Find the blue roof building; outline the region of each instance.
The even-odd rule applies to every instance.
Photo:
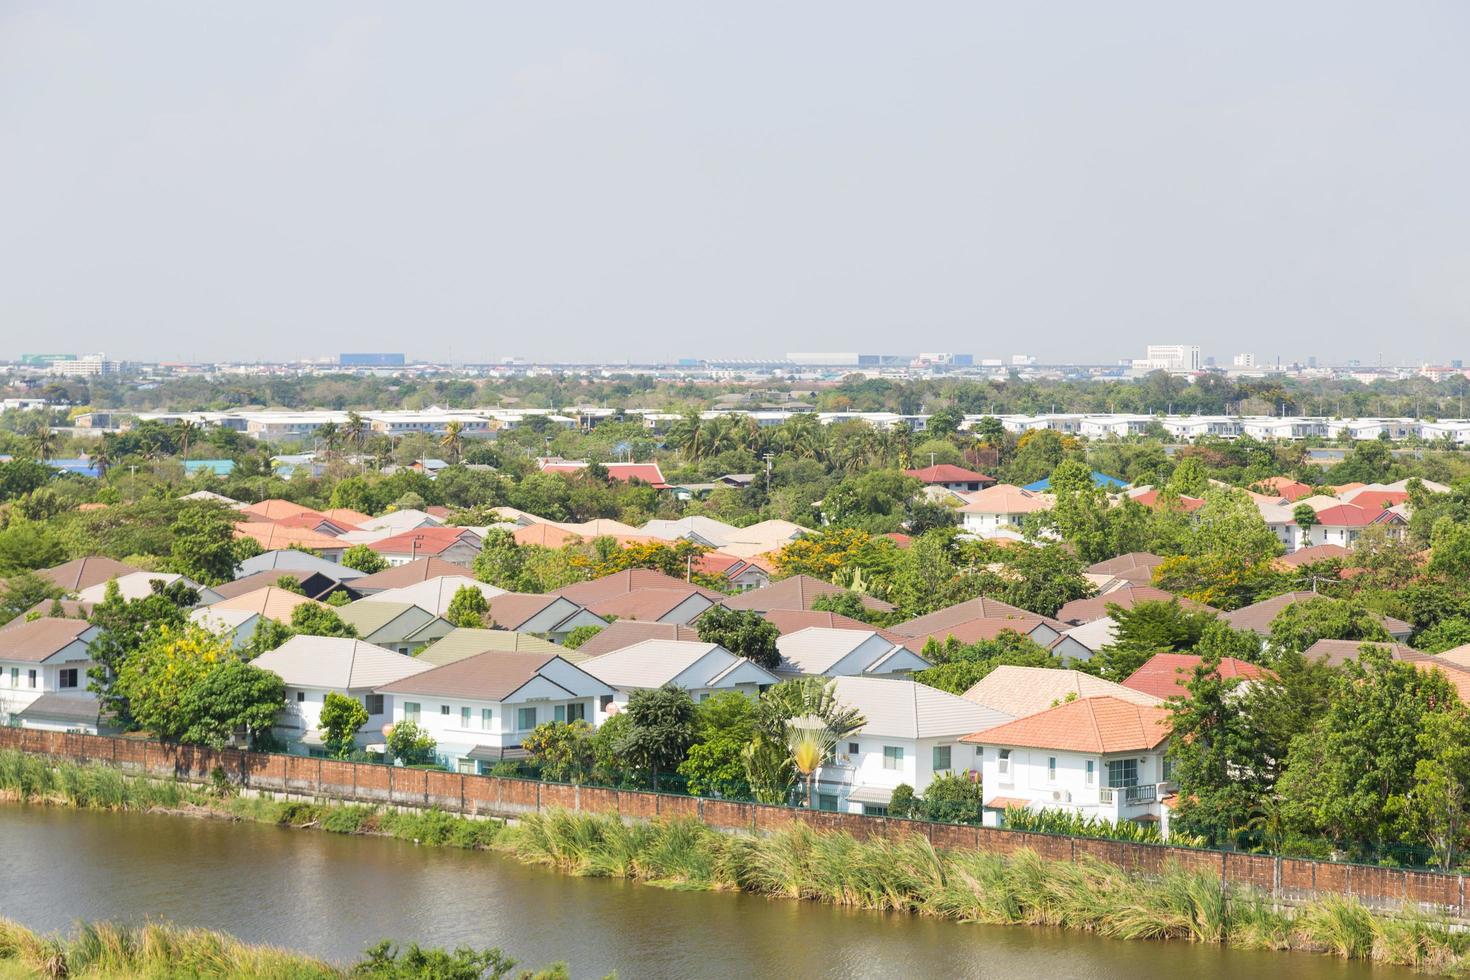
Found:
[[[1119,490],[1129,486],[1127,482],[1115,477],[1094,470],[1091,474],[1094,485],[1107,490]],[[1029,491],[1047,491],[1050,486],[1050,476],[1022,488]]]

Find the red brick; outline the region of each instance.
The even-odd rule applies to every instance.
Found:
[[[427,789],[426,770],[393,768],[391,779],[391,799],[394,803],[413,806],[424,806]]]
[[[374,802],[388,801],[391,797],[390,791],[391,767],[377,764],[354,764],[356,784],[356,795],[359,800]]]
[[[758,832],[767,833],[788,828],[794,823],[798,811],[790,808],[765,805],[752,805],[755,826]]]
[[[1460,876],[1435,872],[1419,872],[1409,871],[1404,873],[1405,881],[1406,900],[1424,905],[1430,905],[1442,909],[1453,908],[1459,905]]]
[[[1335,892],[1341,894],[1348,894],[1348,870],[1346,866],[1324,862],[1317,862],[1315,870],[1315,889],[1318,893]]]
[[[425,771],[428,804],[452,812],[459,812],[462,807],[462,778],[458,773],[434,771]]]
[[[285,756],[285,788],[290,792],[315,794],[318,790],[321,760],[297,756]]]
[[[652,820],[658,816],[658,795],[648,792],[625,790],[619,790],[618,795],[618,812],[623,816],[638,819]]]
[[[320,792],[326,795],[336,796],[345,799],[355,799],[356,770],[360,767],[353,763],[331,760],[319,760]]]
[[[714,829],[750,831],[752,824],[751,805],[731,801],[706,799],[703,804],[704,821]]]
[[[504,781],[495,777],[474,775],[465,777],[464,787],[467,811],[473,814],[504,812],[500,806],[501,788]]]
[[[1280,889],[1283,897],[1296,898],[1311,896],[1315,890],[1315,873],[1319,863],[1310,860],[1290,858],[1280,858]]]
[[[500,805],[505,813],[536,812],[538,805],[538,784],[533,781],[516,779],[502,779],[500,791]]]
[[[540,786],[540,804],[543,810],[556,808],[568,810],[578,810],[577,787],[572,785],[545,783]]]
[[[698,820],[700,816],[699,806],[700,802],[697,798],[671,795],[657,795],[656,802],[658,815],[662,818],[669,819],[685,819]]]
[[[618,791],[599,787],[583,786],[579,788],[578,803],[579,808],[582,812],[614,815],[618,815],[619,801],[620,795]]]
[[[935,847],[954,850],[974,850],[979,848],[979,828],[972,826],[945,824],[927,824],[929,837]],[[889,821],[889,831],[897,840],[907,828],[905,821]]]

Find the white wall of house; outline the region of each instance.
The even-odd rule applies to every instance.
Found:
[[[301,736],[319,729],[321,711],[327,694],[331,688],[288,686],[285,690],[285,705],[276,721],[276,734],[282,737],[291,748],[305,750],[300,744]],[[356,742],[359,748],[383,742],[382,727],[391,720],[386,696],[376,695],[366,689],[336,691],[360,702],[369,710],[368,720],[359,730]]]
[[[1102,755],[1051,749],[1015,748],[987,745],[970,747],[983,750],[976,762],[981,768],[986,798],[1002,797],[1024,799],[1033,809],[1058,809],[1114,821],[1160,816],[1158,785],[1164,780],[1164,748]],[[1000,810],[986,810],[983,822],[988,826],[999,826],[1004,815]],[[1112,786],[1130,775],[1135,784],[1132,790]],[[1117,763],[1115,770],[1110,770],[1109,763]]]
[[[396,694],[387,696],[392,720],[396,724],[406,720],[416,721],[436,741],[439,760],[452,768],[468,772],[485,771],[489,766],[464,759],[467,753],[480,746],[505,749],[519,747],[522,738],[539,724],[554,721],[584,720],[594,725],[599,722],[597,697],[573,697],[549,681],[537,679],[505,702],[446,696]]]
[[[87,671],[91,665],[90,659],[65,650],[44,663],[0,660],[0,724],[10,724],[11,716],[22,711],[43,694],[54,693],[85,693],[88,684]],[[85,648],[82,644],[73,644],[84,652]]]
[[[818,807],[854,813],[879,812],[883,809],[848,799],[852,791],[861,787],[878,788],[888,791],[907,783],[920,797],[939,774],[964,774],[975,768],[973,748],[957,741],[960,735],[916,739],[893,736],[871,735],[861,732],[837,744],[833,764],[821,767],[817,774]]]

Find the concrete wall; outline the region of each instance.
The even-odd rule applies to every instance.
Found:
[[[1088,855],[1138,873],[1160,873],[1171,864],[1219,876],[1222,883],[1253,887],[1286,903],[1328,894],[1352,895],[1369,906],[1396,911],[1407,904],[1462,919],[1468,918],[1466,879],[1460,875],[1061,836],[1000,829],[825,812],[643,792],[566,785],[233,750],[220,751],[119,737],[83,735],[18,728],[0,728],[0,746],[56,758],[104,764],[161,777],[206,780],[217,766],[239,782],[261,790],[282,791],[363,803],[440,808],[448,812],[512,817],[557,808],[639,819],[682,817],[696,819],[715,829],[761,833],[803,822],[818,830],[845,831],[860,839],[923,834],[937,847],[1005,853],[1027,848],[1050,860],[1077,861]]]

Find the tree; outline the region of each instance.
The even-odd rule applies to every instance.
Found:
[[[918,816],[922,819],[938,822],[977,824],[982,823],[984,795],[981,783],[955,773],[937,775],[927,788],[917,807]]]
[[[463,424],[457,420],[448,422],[439,444],[449,457],[449,462],[457,464],[461,459],[463,448]]]
[[[489,611],[489,605],[482,590],[473,586],[465,585],[456,590],[447,609],[445,618],[456,627],[469,628],[480,628],[484,626],[484,617]]]
[[[943,645],[932,637],[923,650],[924,658],[937,665],[915,673],[912,678],[917,682],[956,694],[962,694],[1000,665],[1058,668],[1063,666],[1060,659],[1030,639],[1010,630],[1002,630],[996,638],[966,645],[950,637]]]
[[[364,705],[356,699],[333,691],[326,694],[319,718],[319,724],[324,746],[333,758],[347,758],[355,746],[357,733],[370,717]]]
[[[1316,526],[1319,522],[1317,513],[1309,504],[1301,503],[1295,506],[1292,511],[1294,523],[1305,533],[1309,532],[1311,527]]]
[[[344,551],[340,563],[346,567],[360,571],[366,574],[373,574],[387,568],[388,564],[385,558],[366,544],[352,545]]]
[[[10,576],[22,572],[45,568],[66,560],[66,551],[62,539],[52,528],[45,524],[26,521],[12,524],[0,532],[0,575]]]
[[[435,740],[421,727],[415,722],[406,720],[392,725],[387,735],[386,746],[388,754],[405,766],[420,766],[434,764],[437,747]]]
[[[844,591],[820,594],[812,598],[811,607],[813,611],[822,611],[864,622],[873,622],[883,615],[869,609],[864,604],[862,595],[852,590],[842,590]]]
[[[1242,489],[1212,486],[1205,492],[1203,505],[1193,513],[1193,527],[1180,538],[1181,553],[1170,557],[1154,571],[1154,585],[1219,609],[1233,609],[1254,601],[1282,578],[1272,569],[1271,560],[1283,550],[1280,541],[1262,518],[1257,507]]]
[[[1271,623],[1269,643],[1273,651],[1278,654],[1284,651],[1304,652],[1320,639],[1360,640],[1386,643],[1393,641],[1376,615],[1354,600],[1341,600],[1324,597],[1289,603]]]
[[[1212,612],[1188,610],[1176,598],[1165,601],[1144,601],[1126,609],[1112,602],[1107,605],[1108,614],[1118,624],[1113,641],[1102,648],[1094,659],[1100,676],[1121,683],[1156,653],[1192,650],[1200,640],[1206,627],[1215,617]]]
[[[539,768],[542,778],[554,782],[580,783],[592,770],[595,760],[591,726],[581,719],[570,723],[554,722],[540,724],[522,739],[522,746],[529,754],[531,762]]]
[[[181,508],[174,524],[171,551],[171,565],[174,570],[204,585],[215,585],[232,580],[236,563],[233,545],[235,534],[234,524],[223,509],[215,505],[199,503]]]
[[[292,575],[281,575],[274,582],[275,587],[287,592],[299,595],[305,595],[304,589],[301,583],[297,577]]]
[[[295,633],[316,636],[356,638],[358,633],[355,627],[341,619],[334,610],[316,602],[305,602],[300,604],[293,610],[290,624]]]
[[[5,583],[4,591],[0,595],[0,625],[7,623],[41,603],[61,598],[65,593],[49,579],[30,572],[22,572],[10,577]]]
[[[1456,859],[1466,846],[1470,819],[1470,712],[1462,705],[1455,705],[1448,710],[1429,715],[1417,739],[1421,757],[1416,764],[1414,774],[1415,784],[1409,794],[1409,818],[1416,831],[1432,847],[1437,865],[1446,870],[1456,867]]]
[[[475,579],[511,591],[518,591],[525,573],[523,552],[512,534],[504,530],[492,529],[484,535],[480,552],[476,555],[473,567]]]
[[[866,721],[856,710],[841,705],[835,697],[835,683],[820,676],[783,681],[762,693],[758,707],[755,736],[742,753],[752,793],[759,802],[784,803],[797,774],[796,749],[803,753],[802,763],[811,763],[810,751],[801,737],[793,737],[793,720],[801,720],[797,727],[812,730],[809,741],[824,742],[830,738],[834,744],[862,728]],[[803,772],[804,777],[814,775],[813,770]]]
[[[751,790],[742,754],[755,735],[757,708],[754,700],[739,692],[726,690],[696,705],[694,726],[695,738],[678,770],[688,781],[688,791],[696,795],[743,799],[749,797]]]
[[[730,652],[746,658],[769,670],[774,669],[780,662],[780,654],[777,645],[780,633],[776,625],[755,611],[731,609],[722,605],[715,605],[706,610],[696,622],[700,642],[719,644]]]
[[[274,720],[284,704],[284,682],[275,673],[252,666],[233,656],[224,657],[196,683],[186,690],[181,706],[190,723],[179,736],[180,741],[220,749],[233,744],[238,734],[243,734],[247,745],[257,748],[270,742],[270,733]]]
[[[129,600],[122,597],[115,579],[105,586],[103,600],[93,608],[90,620],[100,631],[88,650],[93,665],[88,669],[89,689],[97,695],[102,710],[114,716],[118,724],[127,727],[132,719],[127,695],[117,682],[123,667],[140,648],[154,641],[166,630],[181,630],[187,622],[186,608],[194,603],[175,601],[186,597],[160,590],[140,599]],[[198,594],[188,590],[193,596],[196,603]]]
[[[683,759],[693,740],[694,703],[687,690],[670,684],[656,689],[646,689],[633,692],[624,710],[630,720],[619,751],[633,768],[648,774],[649,784],[657,790],[660,773],[676,767]]]
[[[1175,468],[1168,481],[1167,488],[1174,493],[1183,496],[1202,497],[1210,486],[1208,473],[1199,457],[1189,456],[1181,460]]]

